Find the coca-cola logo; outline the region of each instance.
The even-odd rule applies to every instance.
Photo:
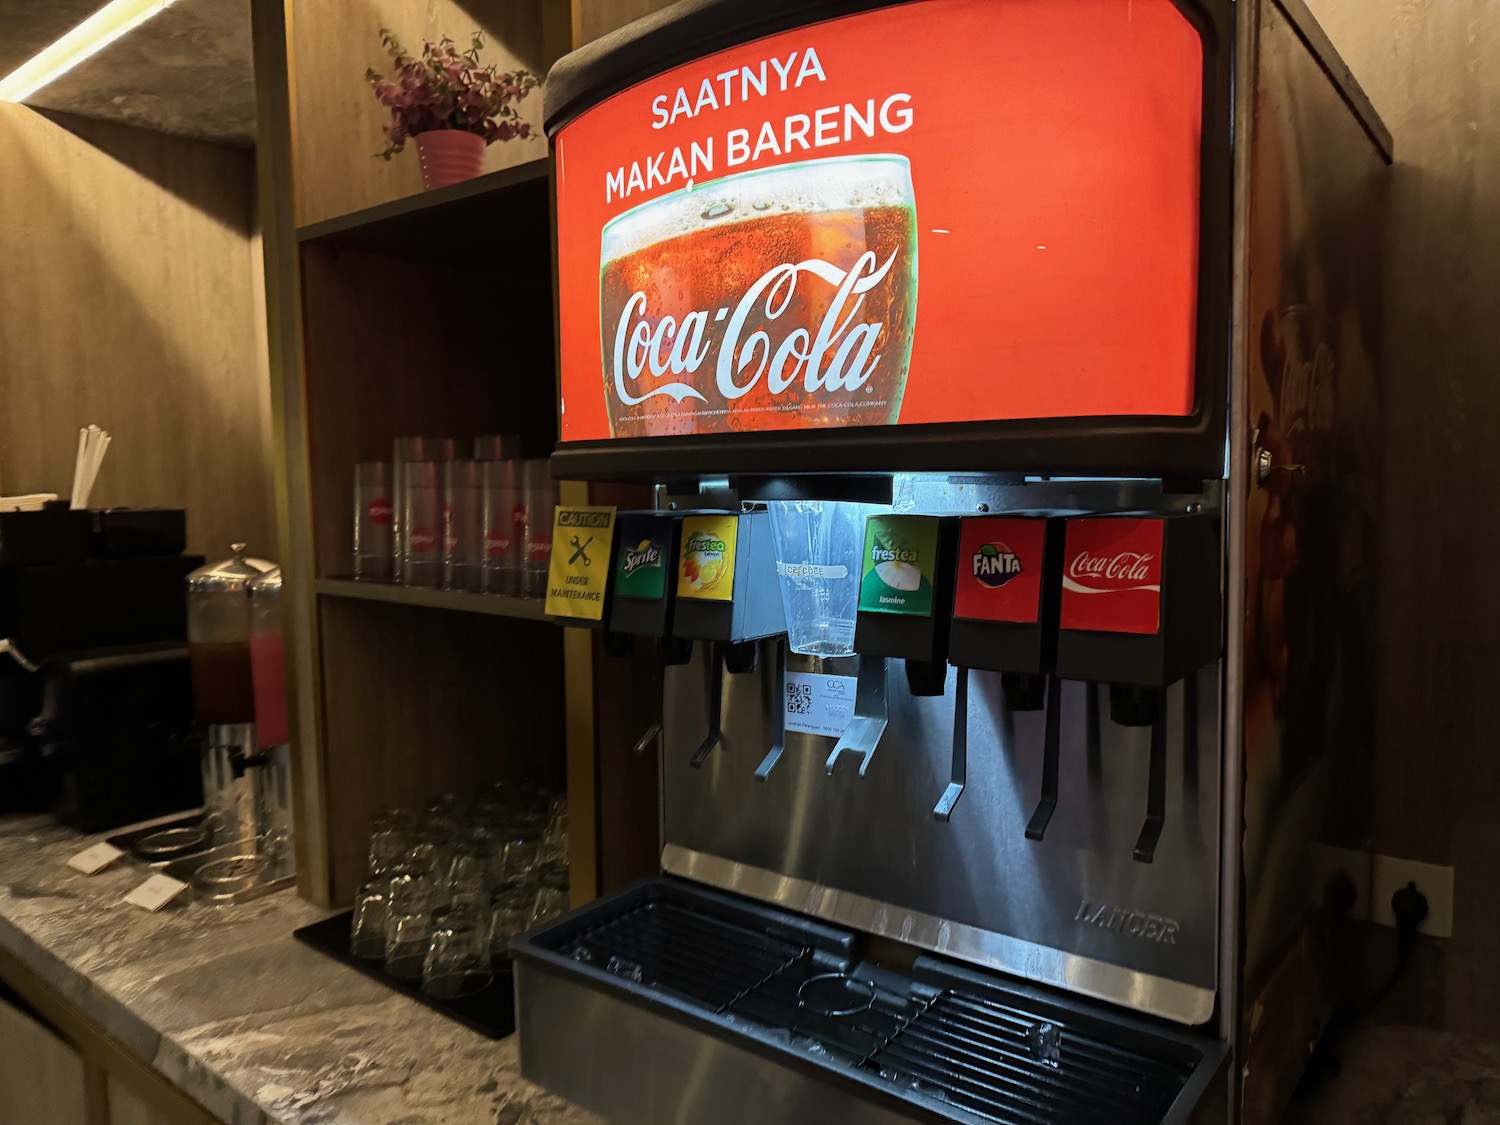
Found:
[[[645,291],[635,290],[624,306],[614,333],[612,377],[620,402],[631,407],[657,396],[708,402],[702,391],[680,377],[695,375],[713,355],[713,372],[718,395],[731,402],[751,392],[764,376],[769,393],[782,394],[799,381],[808,393],[856,391],[870,379],[882,356],[873,350],[883,325],[881,321],[856,322],[867,293],[882,282],[894,267],[898,251],[893,251],[881,265],[872,251],[865,251],[848,271],[820,258],[777,265],[766,271],[747,289],[735,307],[691,311],[681,318],[652,316]],[[835,288],[815,331],[793,325],[777,340],[764,327],[745,335],[745,325],[760,304],[764,321],[776,322],[791,306],[804,277]],[[641,380],[649,373],[652,378],[676,376],[678,380],[645,387]],[[716,326],[724,321],[723,337],[716,337]]]
[[[1131,590],[1160,591],[1155,554],[1147,552],[1123,551],[1112,554],[1094,554],[1082,549],[1069,563],[1065,571],[1063,585],[1065,589],[1082,594],[1116,593]]]
[[[437,535],[432,528],[418,526],[411,529],[408,538],[408,548],[410,552],[420,554],[429,553],[435,549],[437,542]]]
[[[366,511],[367,518],[372,523],[379,525],[386,525],[392,523],[393,513],[393,506],[391,500],[386,497],[377,497],[369,502]]]
[[[490,558],[498,558],[510,554],[512,547],[512,537],[501,534],[490,534],[486,539],[486,551]]]

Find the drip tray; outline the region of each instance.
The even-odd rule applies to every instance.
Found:
[[[1034,1124],[1102,1122],[1123,1125],[1186,1121],[1225,1057],[1219,1042],[1123,1016],[1102,1007],[921,955],[903,972],[862,961],[863,937],[755,903],[672,880],[653,878],[512,942],[520,1018],[522,1067],[527,1077],[614,1120],[759,1120],[866,1123],[918,1120]]]

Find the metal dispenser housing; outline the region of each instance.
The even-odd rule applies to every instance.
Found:
[[[690,349],[667,355],[665,317],[602,324],[598,226],[634,205],[631,155],[589,180],[577,140],[590,113],[638,107],[652,156],[675,124],[674,83],[741,46],[834,55],[838,21],[875,14],[969,11],[962,0],[691,1],[671,7],[562,59],[547,80],[545,118],[557,161],[561,386],[569,389],[553,474],[562,479],[650,482],[688,508],[706,491],[739,512],[774,494],[889,501],[895,514],[939,519],[948,586],[922,621],[860,620],[854,657],[792,655],[774,628],[707,631],[682,600],[632,626],[679,648],[664,666],[661,723],[661,875],[607,896],[513,943],[523,1072],[577,1102],[618,1120],[1087,1121],[1277,1121],[1322,1026],[1337,959],[1309,855],[1318,843],[1357,845],[1366,815],[1380,506],[1380,255],[1390,136],[1301,0],[1135,0],[1131,35],[1169,2],[1202,45],[1200,205],[1188,412],[882,419],[791,430],[756,422],[782,408],[758,406],[698,430],[692,412],[715,377],[734,394],[762,394],[724,361],[690,379]],[[964,569],[1028,565],[972,550],[979,519],[1027,521],[1039,584],[1017,609],[979,610],[950,584]],[[785,684],[794,672],[836,678],[858,697],[843,739],[788,728]],[[915,168],[919,244],[955,234],[922,209],[939,177],[962,177],[986,140],[964,134],[941,168]],[[1029,376],[988,353],[944,356],[973,391]],[[680,189],[708,223],[767,200],[718,194],[705,176]],[[1091,544],[1120,536],[1120,553],[1152,556],[1113,575]],[[1048,253],[1039,237],[1022,247],[965,244],[977,270],[980,254]],[[1100,574],[1131,595],[1100,615]],[[763,561],[735,581],[776,588]],[[578,389],[599,387],[602,361],[605,402],[580,404]],[[1080,316],[1065,331],[1088,340],[1098,326]],[[1034,15],[1089,5],[1018,5]]]

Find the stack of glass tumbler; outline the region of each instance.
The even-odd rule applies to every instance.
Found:
[[[520,439],[513,435],[488,435],[473,440],[473,459],[461,459],[454,439],[417,437],[395,439],[392,462],[365,462],[355,466],[353,572],[357,579],[526,597],[544,597],[551,549],[553,512],[558,494],[545,459],[520,460]]]
[[[421,982],[422,991],[437,998],[451,999],[472,994],[491,984],[495,970],[508,971],[507,945],[512,936],[561,914],[567,907],[567,815],[564,801],[537,790],[516,793],[516,787],[499,782],[468,805],[451,793],[432,800],[424,810],[396,809],[379,815],[373,823],[369,841],[368,875],[357,896],[351,927],[351,955],[362,959],[382,961],[387,974],[401,981]]]

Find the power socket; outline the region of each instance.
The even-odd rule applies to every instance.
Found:
[[[1390,903],[1396,891],[1413,881],[1429,903],[1429,913],[1417,931],[1422,935],[1442,938],[1451,937],[1453,932],[1453,893],[1454,877],[1452,868],[1349,849],[1318,845],[1314,851],[1313,894],[1319,903],[1328,880],[1340,873],[1347,875],[1355,888],[1356,897],[1349,913],[1355,919],[1395,927],[1397,921]]]
[[[1427,900],[1429,911],[1427,918],[1419,925],[1418,932],[1424,936],[1446,938],[1453,935],[1453,895],[1454,877],[1453,868],[1378,855],[1374,859],[1371,899],[1372,907],[1371,920],[1385,926],[1396,927],[1397,921],[1390,902],[1395,892],[1413,882]]]

